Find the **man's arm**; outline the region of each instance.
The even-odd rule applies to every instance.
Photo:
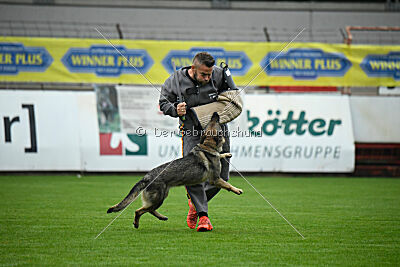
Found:
[[[178,115],[176,107],[178,103],[176,94],[173,91],[172,81],[173,76],[170,76],[165,82],[162,86],[159,101],[160,110],[164,113],[162,114],[168,115],[172,117],[178,117]]]

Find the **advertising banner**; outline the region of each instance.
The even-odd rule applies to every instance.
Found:
[[[254,78],[251,85],[275,86],[400,86],[400,46],[353,45],[312,43],[293,43],[284,49],[285,43],[237,42],[164,41],[146,40],[109,40],[115,45],[115,49],[106,40],[100,39],[0,37],[0,77],[1,81],[20,82],[47,82],[148,85],[149,83],[140,73],[144,74],[153,84],[161,85],[173,71],[173,63],[178,68],[190,65],[193,57],[198,51],[206,51],[212,54],[216,60],[216,66],[223,62],[228,64],[237,86],[245,86]]]
[[[232,164],[241,171],[290,172],[351,172],[354,168],[354,141],[348,96],[337,95],[333,96],[279,95],[244,95],[244,110],[241,116],[229,125],[231,138]],[[177,120],[164,115],[155,109],[159,99],[150,96],[156,91],[152,88],[125,86],[119,86],[113,89],[113,94],[108,86],[97,87],[97,99],[98,103],[100,156],[95,156],[100,164],[94,164],[95,168],[134,168],[140,170],[144,168],[154,166],[181,156],[181,143],[177,126]],[[106,98],[105,91],[113,99],[115,112],[114,118],[119,117],[114,124],[110,118],[108,125],[118,125],[108,130],[104,128],[106,115],[100,107],[108,106],[100,103],[102,98]],[[164,127],[166,122],[170,123],[170,127]],[[112,160],[113,164],[107,164],[108,160]],[[128,166],[124,162],[132,161]]]
[[[79,114],[84,113],[84,111],[79,111],[76,99],[77,95],[75,92],[39,91],[26,91],[0,90],[0,170],[14,171],[33,170],[80,170],[81,166]],[[94,94],[90,92],[81,93],[82,96]]]
[[[232,140],[231,142],[232,162],[240,171],[295,172],[351,172],[354,168],[354,141],[349,102],[349,98],[345,96],[330,96],[316,95],[312,96],[300,95],[245,95],[245,112],[240,116],[246,116],[246,126],[240,126],[240,130],[231,129]]]
[[[84,154],[85,162],[85,169],[89,171],[147,171],[159,165],[168,161],[173,160],[182,156],[181,142],[179,134],[178,123],[178,119],[163,115],[159,110],[158,105],[158,100],[159,94],[154,88],[145,86],[96,86],[97,116],[98,127],[94,127],[82,134],[82,139],[87,143],[94,143],[100,149],[89,151]]]

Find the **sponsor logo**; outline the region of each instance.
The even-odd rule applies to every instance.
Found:
[[[119,133],[113,132],[115,133],[100,133],[100,155],[125,155],[129,156],[132,155],[147,155],[148,151],[147,146],[147,135],[141,136],[134,134]]]
[[[208,48],[196,47],[189,50],[174,50],[170,51],[167,55],[162,61],[163,66],[169,73],[173,73],[172,62],[178,69],[187,66],[191,66],[193,57],[199,52],[208,52],[214,57],[216,66],[219,66],[221,62],[225,62],[228,65],[232,75],[242,76],[246,74],[252,63],[245,53],[241,51],[226,51],[222,48]]]
[[[327,53],[319,49],[305,49],[291,49],[287,52],[279,55],[279,52],[271,52],[267,54],[261,62],[261,67],[265,69],[266,74],[270,76],[291,76],[297,80],[314,80],[320,77],[337,77],[344,76],[352,65],[352,63],[343,55],[339,53]]]
[[[53,59],[46,49],[42,47],[26,47],[22,44],[18,43],[0,43],[0,74],[7,75],[15,75],[21,72],[44,72],[52,63]]]
[[[30,146],[24,148],[25,153],[38,153],[38,144],[36,128],[36,123],[35,108],[33,104],[21,104],[21,108],[26,110],[27,112],[29,128]],[[15,116],[11,118],[8,116],[3,116],[4,128],[4,140],[7,145],[7,143],[12,144],[13,142],[13,132],[22,128],[17,126],[18,124],[26,122],[25,116],[21,114],[22,115]],[[14,134],[16,137],[22,133]]]
[[[98,76],[113,76],[117,77],[124,73],[132,73],[137,74],[139,70],[142,73],[146,73],[153,64],[153,61],[146,51],[141,49],[127,49],[123,46],[115,46],[124,56],[119,53],[113,47],[97,45],[93,45],[89,48],[70,48],[62,58],[62,62],[70,72],[89,73],[94,73]],[[135,69],[132,65],[136,67]]]
[[[241,146],[233,145],[230,152],[235,156],[233,157],[239,157],[243,159],[249,158],[256,159],[266,158],[271,159],[313,159],[317,159],[321,160],[328,159],[340,159],[342,147],[333,145],[306,145],[302,144],[294,145],[283,145],[265,144],[261,145],[253,144],[244,144]]]
[[[391,52],[385,55],[377,55],[375,54],[367,55],[360,64],[360,66],[365,73],[370,77],[391,77],[396,80],[400,80],[400,52]]]
[[[322,118],[318,118],[312,119],[306,118],[306,111],[302,111],[296,116],[294,111],[288,111],[285,119],[279,118],[282,115],[280,110],[273,111],[268,109],[267,114],[270,116],[274,116],[262,122],[259,117],[250,115],[250,110],[247,110],[247,119],[249,123],[249,130],[256,135],[264,134],[268,136],[272,136],[278,133],[278,131],[282,131],[284,135],[290,136],[291,135],[296,135],[301,136],[307,133],[312,136],[332,136],[336,128],[343,124],[341,119],[331,119],[328,121]],[[261,129],[257,131],[256,129]]]

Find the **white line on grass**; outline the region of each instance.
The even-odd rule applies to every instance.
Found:
[[[96,28],[93,28],[116,50],[138,73],[149,83],[149,84],[161,94],[160,90],[156,88],[154,84],[144,75],[122,54],[112,42],[108,39]],[[135,199],[129,204],[101,231],[95,238],[96,240],[115,220],[119,217],[120,217],[125,210],[141,195],[143,191],[147,189],[147,187],[151,185],[164,171],[173,161],[171,161],[166,167],[163,171],[158,174],[156,178],[155,178],[147,185],[145,189],[143,189]],[[171,104],[172,104],[167,98],[166,100]]]
[[[248,87],[261,73],[262,72],[274,61],[275,61],[276,58],[281,55],[284,49],[286,49],[299,35],[307,28],[303,28],[295,37],[291,39],[291,41],[287,43],[273,59],[263,68],[245,85],[245,87],[240,90],[239,91],[237,95],[232,99],[228,105],[232,103],[232,101],[234,101],[238,95]]]
[[[227,161],[240,175],[267,203],[295,230],[304,240],[306,238],[285,218],[266,198],[246,179],[237,169],[237,168],[228,161]],[[111,42],[111,41],[104,36],[97,28],[93,28],[121,55],[146,81],[161,94],[160,90],[157,89],[153,83],[134,66]],[[287,43],[273,59],[261,70],[248,82],[244,88],[239,91],[239,93],[244,90],[249,86],[251,82],[257,78],[261,72],[265,70],[277,57],[281,55],[282,51],[294,41],[306,28],[303,28],[291,41]],[[126,209],[136,200],[149,185],[153,183],[155,179],[157,179],[159,175],[161,175],[164,170],[173,162],[172,160],[165,169],[155,178],[147,185],[145,189],[143,189],[135,199],[129,204],[98,234],[95,238],[96,239],[118,218],[119,218]],[[230,105],[235,98],[229,102]],[[170,101],[167,99],[168,103]]]
[[[228,164],[232,166],[246,182],[262,197],[277,213],[293,228],[304,240],[305,238],[290,222],[274,207],[259,191],[243,176],[234,165],[224,158],[228,163]]]
[[[142,194],[142,192],[148,188],[165,170],[166,169],[171,165],[173,161],[171,161],[154,179],[139,193],[137,197],[132,200],[132,202],[127,205],[110,223],[94,238],[96,239],[114,222],[117,218],[121,216],[124,211]]]
[[[94,28],[113,48],[131,65],[129,66],[132,66],[149,84],[160,93],[160,95],[166,99],[171,105],[173,105],[166,97],[162,95],[160,90],[143,74],[130,62],[112,42],[108,39],[96,28]]]

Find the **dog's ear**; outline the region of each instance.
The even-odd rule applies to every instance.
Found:
[[[216,112],[214,112],[212,116],[211,121],[215,121],[219,123],[219,118],[220,120],[219,114]]]

